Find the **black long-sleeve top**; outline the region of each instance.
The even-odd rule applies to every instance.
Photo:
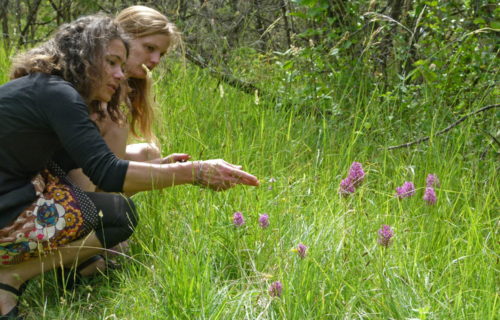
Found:
[[[118,158],[109,149],[94,123],[90,120],[87,106],[80,95],[70,83],[57,76],[39,73],[35,73],[12,81],[0,86],[0,229],[8,225],[27,207],[35,200],[36,196],[31,180],[35,175],[41,171],[56,154],[63,155],[64,169],[81,168],[94,184],[104,191],[121,192],[129,162]]]

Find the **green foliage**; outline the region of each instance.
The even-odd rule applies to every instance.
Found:
[[[2,4],[2,8],[3,16],[0,16],[2,27],[2,37],[5,45],[16,50],[20,47],[31,47],[40,42],[45,41],[50,34],[61,24],[72,20],[82,15],[92,13],[99,11],[101,7],[97,1],[83,1],[79,0],[65,1],[43,1],[21,0],[9,0]]]
[[[291,15],[301,19],[306,26],[297,37],[296,46],[278,54],[278,65],[282,68],[281,84],[283,105],[292,105],[307,112],[331,112],[341,102],[338,98],[349,90],[355,95],[360,90],[372,90],[376,85],[381,92],[413,92],[413,104],[420,105],[425,104],[428,97],[422,96],[423,90],[435,89],[431,97],[444,91],[450,93],[440,106],[459,111],[469,108],[475,100],[487,99],[498,80],[498,64],[496,60],[498,49],[496,37],[498,31],[487,27],[495,25],[496,17],[484,6],[474,12],[467,4],[453,2],[418,1],[401,16],[400,21],[393,20],[384,12],[373,12],[373,7],[366,1],[349,2],[344,9],[345,13],[358,12],[357,16],[349,13],[340,26],[336,14],[340,9],[333,6],[330,1],[312,0],[296,0],[297,8]],[[462,17],[480,13],[486,13],[472,22]],[[374,84],[364,89],[355,83],[366,83],[365,78]]]
[[[1,69],[0,76],[0,84],[2,84],[8,81],[9,77],[8,76],[8,72],[10,68],[10,55],[9,51],[5,47],[4,45],[3,47],[1,41],[0,44],[0,71]]]

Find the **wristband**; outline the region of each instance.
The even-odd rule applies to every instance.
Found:
[[[199,163],[198,170],[196,172],[194,184],[197,185],[203,185],[202,175],[203,169],[203,161],[197,161],[198,165]]]

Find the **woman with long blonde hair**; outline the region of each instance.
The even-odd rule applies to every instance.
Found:
[[[150,72],[159,64],[163,56],[178,46],[181,42],[181,35],[177,28],[167,17],[156,10],[145,6],[136,5],[127,8],[118,13],[115,20],[130,37],[130,53],[125,66],[127,81],[130,88],[126,100],[128,109],[122,111],[119,117],[112,117],[108,107],[104,104],[90,116],[98,124],[104,139],[110,148],[118,157],[128,160],[155,163],[169,163],[189,160],[190,156],[184,153],[174,154],[162,158],[160,149],[156,144],[156,138],[153,132],[153,125],[155,109]],[[86,191],[94,191],[95,187],[81,171],[77,170],[69,173],[72,180]],[[145,143],[127,144],[131,137],[145,140]]]

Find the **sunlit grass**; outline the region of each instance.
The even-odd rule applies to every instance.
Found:
[[[412,148],[387,151],[386,146],[405,142],[405,138],[426,135],[445,126],[447,120],[437,117],[426,119],[426,125],[406,121],[397,105],[378,101],[376,93],[361,90],[356,99],[338,97],[340,101],[358,101],[341,107],[349,112],[341,117],[312,116],[289,109],[279,109],[266,100],[256,101],[254,95],[246,95],[208,77],[199,69],[173,67],[171,72],[162,74],[157,84],[157,100],[164,110],[158,131],[164,154],[187,151],[195,159],[220,158],[240,165],[261,179],[260,188],[238,187],[223,193],[185,186],[139,194],[134,197],[141,217],[139,226],[131,241],[130,257],[122,258],[124,268],[92,280],[74,292],[60,293],[54,285],[53,274],[32,282],[23,299],[22,309],[29,319],[369,319],[495,319],[500,309],[498,292],[499,208],[498,162],[490,152],[482,159],[467,142],[474,131],[472,123],[466,123],[448,134]],[[366,172],[365,183],[350,197],[339,197],[338,187],[353,161],[361,162]],[[430,207],[422,200],[426,175],[436,173],[441,181],[436,205]],[[396,231],[392,245],[387,248],[377,245],[377,232],[383,223],[389,225]],[[394,198],[395,190],[405,181],[414,181],[416,196],[404,199]],[[268,289],[271,283],[279,280],[284,284],[281,298],[269,296]],[[235,227],[231,221],[234,211],[242,211],[246,221],[243,227]],[[309,247],[307,256],[302,260],[292,249],[302,242]],[[258,219],[260,213],[269,214],[270,226],[266,229],[259,228]],[[411,128],[428,128],[429,132],[411,132]],[[347,88],[338,94],[349,94]]]

